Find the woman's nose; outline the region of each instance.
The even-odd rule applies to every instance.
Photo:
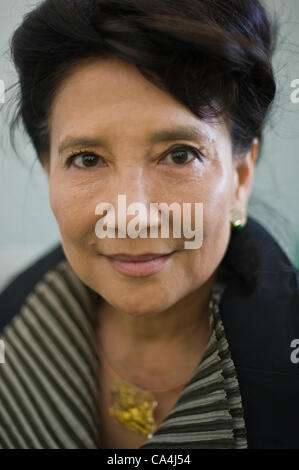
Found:
[[[132,232],[136,233],[136,217],[138,214],[138,231],[140,237],[146,237],[160,229],[161,225],[161,213],[156,209],[155,204],[159,202],[158,198],[158,191],[151,182],[145,180],[142,172],[135,171],[130,174],[125,176],[119,181],[115,185],[112,191],[110,192],[111,196],[107,213],[108,218],[110,222],[114,219],[111,216],[111,210],[115,215],[115,229],[120,235],[127,231],[131,226]]]

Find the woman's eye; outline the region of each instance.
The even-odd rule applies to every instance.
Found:
[[[189,163],[194,160],[194,158],[201,160],[201,152],[194,148],[186,147],[184,148],[174,149],[167,154],[166,158],[164,158],[163,162],[171,163],[175,163],[177,165],[185,165]]]
[[[92,167],[97,165],[101,159],[99,156],[91,152],[86,152],[82,153],[83,152],[70,156],[67,161],[67,165],[68,167],[72,165],[73,163],[76,167],[83,168],[87,168]]]

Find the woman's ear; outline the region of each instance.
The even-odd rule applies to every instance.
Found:
[[[241,157],[235,161],[233,168],[234,174],[234,200],[235,206],[242,208],[245,210],[247,207],[252,188],[256,161],[257,161],[259,145],[259,141],[256,137],[249,151]]]

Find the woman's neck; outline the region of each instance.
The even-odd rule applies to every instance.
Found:
[[[117,310],[105,302],[99,305],[98,342],[107,359],[116,372],[126,380],[147,388],[160,388],[174,386],[189,376],[202,356],[210,337],[209,308],[209,302],[214,280],[212,277],[204,286],[165,311],[151,315],[135,316]]]

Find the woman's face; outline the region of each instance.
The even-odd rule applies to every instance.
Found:
[[[161,312],[200,290],[211,277],[222,260],[228,245],[230,234],[230,210],[246,206],[250,191],[255,157],[252,150],[238,167],[233,161],[230,133],[225,125],[209,124],[200,120],[168,93],[157,88],[143,77],[132,64],[116,58],[85,60],[64,81],[53,102],[50,119],[51,144],[49,162],[46,167],[49,183],[50,202],[60,230],[63,247],[69,262],[81,280],[115,308],[133,315],[143,315]],[[152,202],[177,203],[183,208],[183,203],[203,203],[203,243],[199,249],[184,249],[184,238],[174,238],[170,232],[170,238],[98,238],[95,231],[96,224],[100,217],[94,213],[98,204],[104,202],[111,203],[117,212],[118,195],[126,195],[126,203],[143,203],[147,209]],[[172,254],[151,272],[126,273],[121,269],[122,263],[113,263],[109,256],[121,254],[138,256],[149,253]],[[187,128],[191,131],[197,130],[199,134],[191,136],[161,136],[161,131],[172,131],[179,128]],[[135,217],[127,215],[126,223]],[[67,160],[75,154],[74,160]]]

